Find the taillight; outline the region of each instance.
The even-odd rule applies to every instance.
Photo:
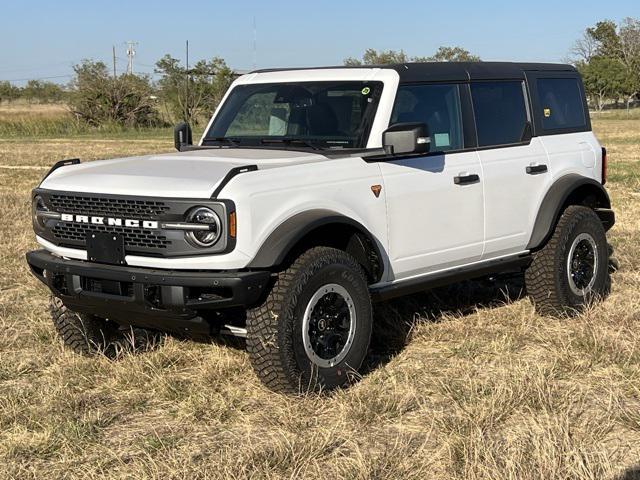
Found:
[[[602,166],[601,177],[602,179],[601,182],[603,186],[606,183],[607,177],[607,151],[605,147],[602,147]]]

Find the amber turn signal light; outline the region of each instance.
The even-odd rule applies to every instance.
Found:
[[[232,238],[236,238],[236,227],[237,229],[236,220],[236,212],[234,211],[229,214],[229,233]]]

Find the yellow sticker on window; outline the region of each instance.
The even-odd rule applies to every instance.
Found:
[[[544,117],[549,118],[551,115],[551,109],[549,108],[544,108],[543,112],[544,116]]]
[[[361,91],[362,95],[368,95],[370,92],[370,88],[368,87],[364,87]]]

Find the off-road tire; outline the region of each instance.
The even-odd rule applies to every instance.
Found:
[[[372,327],[372,307],[365,274],[353,257],[342,251],[326,247],[315,247],[302,254],[285,270],[279,273],[275,282],[263,304],[247,312],[247,350],[254,370],[262,382],[273,391],[296,394],[311,391],[330,390],[344,385],[353,380],[368,352]],[[347,290],[353,301],[357,319],[352,345],[344,349],[346,357],[330,368],[321,368],[312,362],[304,348],[302,328],[304,313],[314,293],[328,284],[338,284]]]
[[[91,315],[83,314],[68,309],[58,297],[52,296],[50,300],[50,311],[54,326],[66,347],[77,353],[89,356],[99,354],[112,358],[126,352],[138,352],[150,350],[161,343],[162,335],[158,332],[135,327],[121,328],[114,322]]]
[[[550,239],[542,249],[534,253],[532,262],[525,272],[526,290],[536,309],[539,314],[556,316],[573,315],[580,312],[587,304],[607,296],[610,288],[609,265],[609,249],[604,228],[599,218],[592,209],[582,206],[569,206],[561,216]],[[573,243],[580,234],[587,234],[595,241],[597,261],[594,283],[590,290],[578,296],[570,287],[569,278],[568,256]]]
[[[94,316],[75,312],[67,308],[59,297],[52,296],[50,302],[50,312],[55,327],[65,346],[77,353],[85,355],[93,355],[99,353],[112,355],[113,343],[119,336],[118,325],[108,321]]]

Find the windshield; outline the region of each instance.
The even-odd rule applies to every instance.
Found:
[[[239,85],[232,90],[204,138],[204,145],[239,145],[288,146],[316,148],[365,148],[368,136],[382,89],[382,82],[343,81],[339,82],[312,82]]]

